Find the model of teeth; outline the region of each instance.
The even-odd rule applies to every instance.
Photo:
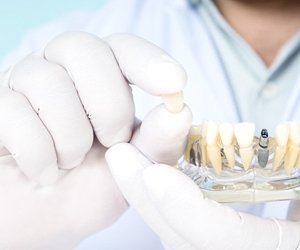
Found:
[[[234,145],[234,129],[232,124],[228,123],[221,123],[219,127],[220,135],[224,150],[225,155],[228,162],[228,166],[231,168],[233,168],[235,164]]]
[[[278,168],[281,164],[283,159],[286,152],[288,139],[289,135],[289,127],[287,123],[283,123],[285,124],[281,124],[277,125],[275,132],[275,137],[276,145],[274,157],[272,165],[273,166],[273,170],[277,170]]]
[[[251,123],[247,123],[245,122],[243,123],[239,123],[235,125],[234,130],[235,134],[239,147],[239,151],[241,159],[243,165],[245,170],[247,170],[250,166],[253,158],[254,152],[252,146],[255,130],[255,124]]]
[[[206,138],[207,148],[206,146],[207,151],[207,155],[209,159],[217,174],[220,174],[222,169],[222,161],[221,157],[220,148],[218,145],[219,135],[219,131],[218,124],[212,121],[209,121],[207,125],[207,131]]]
[[[288,175],[290,175],[296,163],[298,156],[299,152],[300,140],[300,130],[298,125],[297,122],[291,122],[288,124],[289,128],[289,133],[288,140],[287,151],[285,156],[284,165],[285,170]]]
[[[201,159],[204,166],[206,166],[208,162],[207,151],[206,147],[207,145],[206,140],[207,130],[207,126],[208,122],[206,121],[204,121],[201,128],[201,153],[202,159]]]
[[[162,96],[163,101],[168,111],[172,113],[177,113],[181,111],[183,107],[184,103],[183,98],[183,94],[182,92],[178,92],[173,94]]]

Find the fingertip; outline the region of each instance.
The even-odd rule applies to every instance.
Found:
[[[154,59],[149,61],[144,70],[147,74],[149,76],[148,80],[151,85],[152,89],[154,84],[155,88],[155,92],[152,94],[159,95],[166,95],[173,94],[179,92],[183,90],[187,83],[187,76],[186,72],[182,66],[177,62],[169,56],[164,54]]]

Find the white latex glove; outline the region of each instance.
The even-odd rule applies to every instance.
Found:
[[[166,249],[179,250],[195,249],[208,250],[238,250],[242,249],[265,250],[272,249],[291,250],[300,249],[300,222],[261,218],[249,214],[237,212],[231,208],[208,199],[204,198],[202,193],[193,181],[178,170],[171,166],[159,164],[153,164],[142,155],[137,148],[130,144],[122,143],[111,147],[106,154],[106,158],[112,173],[117,183],[128,202],[132,205],[159,236]],[[177,137],[168,137],[169,145],[179,142]]]
[[[120,142],[126,142],[131,139],[134,127],[134,106],[131,90],[127,80],[154,95],[166,95],[176,93],[182,90],[186,81],[185,72],[176,62],[155,46],[139,38],[123,34],[111,36],[106,43],[95,36],[85,33],[72,32],[60,35],[48,44],[40,53],[30,55],[15,66],[3,78],[3,85],[0,89],[0,140],[3,145],[0,150],[0,249],[18,250],[49,249],[71,249],[85,237],[112,224],[127,209],[127,204],[112,177],[104,157],[107,147]],[[163,137],[159,122],[177,123],[185,138],[191,122],[191,113],[185,106],[179,114],[172,114],[162,105],[153,110],[142,123],[142,127],[151,128],[143,132],[138,129],[134,136],[140,143],[140,150],[158,161],[165,160],[159,149],[167,148],[163,141],[160,148],[158,140]],[[183,150],[184,144],[181,139],[178,144],[170,148],[174,152]],[[167,149],[167,155],[171,155]],[[143,141],[148,138],[148,142]]]

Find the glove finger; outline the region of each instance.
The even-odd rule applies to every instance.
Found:
[[[120,143],[108,149],[106,153],[106,158],[112,174],[122,193],[131,206],[138,211],[146,222],[159,236],[163,235],[164,243],[174,249],[192,249],[189,245],[178,236],[164,221],[158,213],[148,198],[142,179],[142,175],[144,168],[151,165],[151,162],[138,151],[135,147],[130,144],[124,143]]]
[[[287,241],[285,238],[279,239],[278,225],[274,220],[262,218],[247,214],[237,212],[231,208],[210,200],[204,198],[202,193],[198,187],[186,176],[174,168],[164,165],[155,164],[144,171],[143,177],[147,191],[160,215],[165,219],[168,224],[176,232],[193,245],[200,249],[278,249],[294,249],[299,239],[299,226],[290,222],[285,222],[291,225],[281,224],[286,228],[290,226],[289,237],[293,240]],[[287,243],[289,248],[280,248],[287,247]]]
[[[93,142],[93,132],[92,127],[83,108],[74,86],[66,71],[60,66],[49,62],[37,55],[29,55],[14,67],[11,73],[10,80],[10,87],[26,96],[34,109],[38,114],[41,120],[50,133],[54,142],[58,160],[59,167],[64,168],[71,168],[77,166],[82,160],[91,147]]]
[[[153,44],[139,37],[127,34],[115,34],[105,39],[112,49],[124,76],[128,79],[128,81],[140,87],[140,88],[153,95],[168,95],[182,91],[187,81],[187,77],[185,71],[179,63],[178,63],[165,52],[161,49]]]
[[[97,37],[83,32],[68,32],[57,37],[46,46],[44,53],[45,58],[49,61],[59,64],[65,68],[73,80],[81,100],[93,126],[96,136],[103,145],[107,147],[119,142],[126,142],[131,138],[134,119],[134,107],[131,89],[122,75],[118,65],[112,52],[108,45]]]
[[[37,115],[34,111],[25,97],[4,87],[0,87],[0,140],[4,147],[9,150],[12,155],[17,162],[22,172],[29,178],[37,181],[41,184],[47,185],[53,183],[57,178],[58,173],[57,160],[54,145],[50,135]]]
[[[155,162],[159,162],[174,165],[183,154],[188,134],[192,121],[192,114],[188,106],[184,106],[183,110],[178,113],[171,113],[163,105],[159,105],[152,110],[145,118],[139,128],[135,132],[131,141],[142,153]]]

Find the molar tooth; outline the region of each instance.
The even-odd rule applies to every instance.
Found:
[[[276,126],[275,135],[276,145],[277,143],[275,150],[274,157],[272,165],[273,166],[273,170],[277,170],[281,163],[283,159],[286,152],[288,138],[289,136],[289,127],[287,123],[283,123]]]
[[[296,163],[298,156],[299,152],[300,138],[300,130],[298,125],[297,122],[291,122],[287,125],[289,125],[289,136],[288,140],[287,151],[285,157],[284,167],[287,174],[290,175]]]
[[[221,140],[224,148],[224,152],[227,160],[228,162],[228,166],[232,168],[233,168],[235,164],[234,147],[233,143],[234,139],[234,129],[232,124],[228,123],[221,123],[219,127]]]
[[[245,169],[247,170],[250,166],[253,158],[254,152],[252,147],[253,139],[255,131],[255,124],[251,123],[243,122],[245,123],[239,123],[235,125],[234,130],[237,141],[239,145],[239,151],[242,163]]]
[[[196,140],[200,139],[201,135],[201,125],[195,125],[191,127],[189,133],[187,144],[185,151],[185,155],[184,156],[186,161],[189,162],[190,162],[190,152],[193,144]]]
[[[219,145],[218,147],[219,133],[218,124],[212,121],[209,121],[207,125],[207,130],[206,139],[207,145],[206,150],[207,148],[207,154],[210,161],[215,170],[216,173],[219,174],[221,173],[222,166],[222,162],[220,150]]]

